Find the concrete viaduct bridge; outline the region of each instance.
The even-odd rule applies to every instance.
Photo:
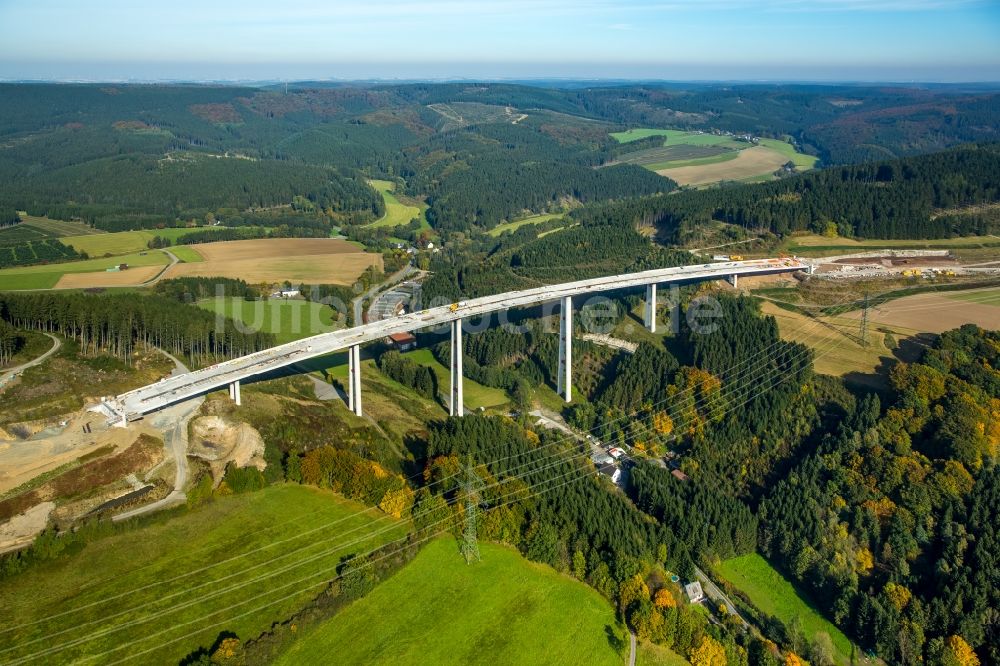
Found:
[[[463,413],[462,358],[462,324],[464,320],[511,309],[556,302],[560,303],[560,330],[558,390],[568,403],[571,399],[572,297],[643,286],[646,290],[645,325],[655,332],[656,292],[657,284],[678,284],[726,278],[735,286],[739,277],[813,270],[811,265],[796,258],[774,258],[666,268],[559,284],[467,300],[448,306],[436,307],[284,344],[195,371],[165,378],[160,381],[103,401],[101,407],[111,419],[122,425],[174,403],[198,396],[228,385],[231,397],[240,404],[240,381],[311,359],[347,349],[349,361],[349,407],[357,415],[362,415],[360,349],[363,344],[383,339],[393,333],[410,332],[446,324],[451,326],[451,362],[450,413],[460,417]]]

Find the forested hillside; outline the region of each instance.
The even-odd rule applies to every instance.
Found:
[[[998,562],[997,508],[1000,504],[1000,471],[995,464],[1000,450],[1000,376],[997,371],[1000,334],[969,325],[941,336],[919,363],[899,365],[892,374],[897,398],[884,410],[872,395],[766,496],[760,507],[762,549],[783,564],[787,572],[812,593],[834,620],[891,663],[916,664],[926,655],[931,663],[947,663],[940,658],[947,637],[958,634],[992,664],[1000,659],[1000,627],[996,619]]]
[[[210,313],[162,296],[135,296],[131,294],[95,295],[60,293],[36,293],[26,294],[0,293],[0,319],[17,328],[57,333],[78,342],[83,354],[106,353],[128,361],[139,344],[154,345],[173,353],[193,359],[214,361],[230,356],[240,356],[273,346],[275,342],[272,334],[257,332],[246,332],[229,319],[218,319]]]
[[[403,180],[407,195],[428,200],[428,220],[443,232],[486,229],[529,212],[582,203],[669,192],[672,182],[630,165],[592,171],[627,149],[609,137],[610,131],[636,125],[731,131],[781,138],[787,135],[833,163],[933,151],[964,141],[997,141],[998,95],[929,91],[801,86],[745,86],[720,88],[706,85],[573,89],[551,89],[503,84],[436,84],[297,88],[284,92],[232,87],[4,84],[0,89],[0,210],[21,210],[63,218],[77,217],[110,230],[170,225],[227,209],[238,214],[254,208],[288,205],[298,196],[341,222],[360,223],[383,215],[381,198],[364,186],[362,175]],[[830,210],[829,201],[806,202],[816,215],[840,215],[855,235],[914,237],[975,232],[982,224],[947,222],[904,229],[900,220],[917,211],[925,218],[926,195],[899,211],[894,206],[915,194],[909,189],[896,187],[884,211],[870,194],[863,195],[856,207],[873,210]],[[778,232],[816,226],[819,218],[789,219],[786,213],[742,211]],[[966,183],[954,183],[931,202],[974,198],[981,193],[962,190]],[[849,152],[860,134],[885,151],[875,154]],[[926,168],[957,168],[976,189],[975,164],[941,164]],[[867,174],[851,172],[844,187],[866,180]],[[952,109],[961,109],[956,122],[950,121]],[[821,189],[832,185],[821,179],[813,184]],[[773,196],[797,192],[780,187]]]
[[[1000,148],[997,143],[979,146],[963,147],[923,156],[856,166],[830,168],[766,183],[684,192],[669,197],[656,197],[609,207],[605,215],[628,215],[633,218],[642,217],[674,230],[679,225],[691,229],[712,219],[752,229],[780,234],[806,230],[846,237],[895,239],[940,238],[995,233],[1000,226],[1000,221],[994,216],[970,214],[940,214],[951,209],[1000,202],[1000,187],[996,176],[1000,171]],[[572,215],[583,220],[595,213],[582,209]]]

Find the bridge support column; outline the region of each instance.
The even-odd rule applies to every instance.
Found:
[[[566,402],[571,402],[572,396],[572,297],[564,297],[561,302],[560,323],[559,352],[557,383],[557,392],[564,397]]]
[[[240,380],[237,380],[229,384],[229,390],[230,398],[234,401],[237,406],[241,406]]]
[[[357,416],[362,416],[361,391],[360,345],[353,345],[348,350],[349,369],[348,378],[348,405],[350,410]]]
[[[734,289],[738,287],[738,274],[734,274],[729,277],[729,281],[731,285],[732,285]]]
[[[650,332],[656,333],[657,298],[657,284],[652,284],[646,286],[645,311],[644,323]]]
[[[451,322],[450,368],[451,372],[449,415],[454,416],[464,416],[463,375],[463,363],[462,318]]]

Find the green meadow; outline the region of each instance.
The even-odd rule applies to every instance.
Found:
[[[761,556],[754,553],[726,560],[718,568],[724,578],[744,593],[759,610],[768,615],[774,616],[787,626],[795,617],[799,621],[806,637],[811,642],[816,634],[823,632],[828,633],[833,642],[838,662],[843,666],[851,663],[852,646],[849,640],[839,629],[826,619],[804,599],[788,581]]]
[[[30,657],[36,663],[116,662],[129,657],[137,663],[177,663],[198,646],[210,646],[223,629],[247,638],[265,631],[275,619],[291,615],[321,590],[345,554],[364,552],[405,535],[407,524],[325,490],[291,484],[274,486],[252,493],[217,498],[198,508],[179,512],[168,520],[157,519],[135,529],[90,542],[76,552],[34,567],[0,585],[0,626],[6,630],[0,643],[0,658],[6,661]]]
[[[206,310],[229,317],[241,323],[248,329],[274,334],[279,344],[334,330],[339,327],[335,324],[333,309],[324,304],[297,299],[271,299],[255,301],[247,301],[241,298],[213,298],[199,301],[198,306]]]
[[[467,565],[452,537],[432,541],[408,565],[322,625],[300,637],[276,663],[285,666],[320,663],[404,665],[408,664],[465,665],[476,664],[621,665],[626,657],[612,646],[608,633],[617,626],[614,608],[593,589],[544,565],[529,562],[512,549],[488,543],[480,544],[482,561]]]
[[[37,289],[45,289],[54,287],[61,277],[67,273],[98,272],[125,262],[133,267],[164,265],[169,264],[169,257],[159,250],[150,250],[145,252],[118,256],[54,264],[46,264],[9,268],[0,270],[0,290]]]

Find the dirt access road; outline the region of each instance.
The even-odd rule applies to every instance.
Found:
[[[53,341],[53,345],[50,349],[40,356],[31,361],[6,371],[0,378],[0,393],[6,384],[26,369],[39,365],[61,348],[62,342],[54,336],[48,333],[43,333]]]
[[[120,521],[185,502],[186,498],[184,491],[188,474],[187,456],[188,442],[188,424],[199,409],[204,400],[204,396],[200,396],[163,409],[150,417],[150,425],[164,432],[164,444],[168,454],[173,456],[176,471],[173,490],[161,500],[115,515],[112,520]],[[186,373],[190,370],[178,359],[165,351],[159,350],[175,363],[174,374]]]

